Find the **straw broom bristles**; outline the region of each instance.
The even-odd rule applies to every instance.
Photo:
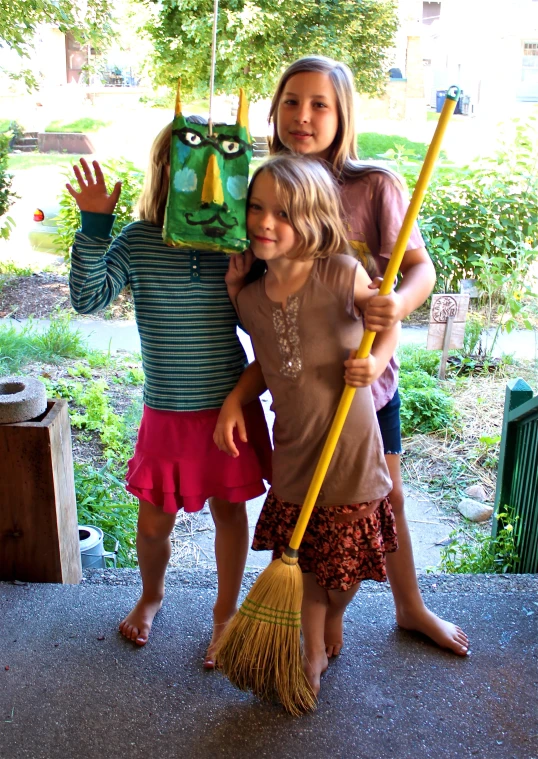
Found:
[[[301,610],[303,591],[302,573],[295,556],[289,556],[284,553],[281,558],[273,561],[257,579],[239,610],[227,626],[219,642],[215,655],[215,664],[233,684],[243,690],[251,691],[260,698],[267,700],[278,698],[289,713],[297,716],[316,707],[316,698],[303,670],[301,650]]]

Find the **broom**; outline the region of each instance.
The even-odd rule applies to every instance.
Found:
[[[289,713],[295,716],[315,708],[316,698],[303,670],[300,639],[303,586],[301,569],[298,564],[298,551],[355,394],[355,388],[346,385],[311,482],[288,547],[280,558],[275,560],[260,574],[240,608],[228,625],[217,646],[215,662],[233,684],[243,690],[249,690],[262,699],[271,700],[278,698]],[[459,89],[454,86],[448,90],[445,102],[398,237],[379,290],[379,295],[388,295],[392,289],[440,149],[443,136],[459,96]],[[355,358],[365,358],[369,355],[376,333],[366,329]]]

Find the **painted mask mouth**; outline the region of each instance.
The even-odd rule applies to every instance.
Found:
[[[238,220],[233,216],[230,224],[226,223],[221,217],[219,210],[212,217],[200,220],[195,220],[192,218],[193,214],[189,212],[185,213],[185,218],[188,225],[195,226],[201,226],[204,234],[209,237],[224,237],[227,231],[238,225]],[[227,212],[227,208],[225,206],[222,211]],[[218,225],[214,223],[218,221]]]

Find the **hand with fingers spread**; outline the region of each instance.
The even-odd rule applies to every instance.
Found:
[[[234,396],[233,391],[225,401],[222,407],[218,418],[213,437],[216,446],[222,451],[236,459],[240,454],[234,442],[234,429],[237,428],[237,432],[240,440],[245,443],[247,442],[247,436],[245,422],[242,407],[239,401]]]
[[[225,280],[228,290],[229,297],[232,299],[236,298],[238,294],[244,286],[246,276],[250,270],[254,259],[254,255],[249,247],[242,255],[231,255]]]
[[[92,161],[93,173],[85,158],[80,158],[82,173],[77,164],[72,167],[80,189],[79,193],[68,182],[65,187],[75,200],[80,210],[96,213],[109,214],[113,213],[121,192],[121,182],[116,182],[112,192],[108,193],[101,167],[97,161]]]

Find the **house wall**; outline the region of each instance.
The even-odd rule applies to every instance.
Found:
[[[66,76],[64,37],[65,36],[57,27],[46,25],[40,25],[35,38],[35,59],[37,64],[37,68],[47,86],[65,85],[67,81]]]
[[[440,19],[423,26],[424,46],[424,58],[431,60],[427,97],[431,105],[435,105],[435,91],[441,89],[446,89],[452,84],[458,84],[471,99],[471,103],[475,110],[492,111],[505,109],[506,105],[524,97],[538,100],[538,68],[533,69],[529,66],[525,78],[523,74],[523,42],[538,40],[538,0],[441,0]]]

